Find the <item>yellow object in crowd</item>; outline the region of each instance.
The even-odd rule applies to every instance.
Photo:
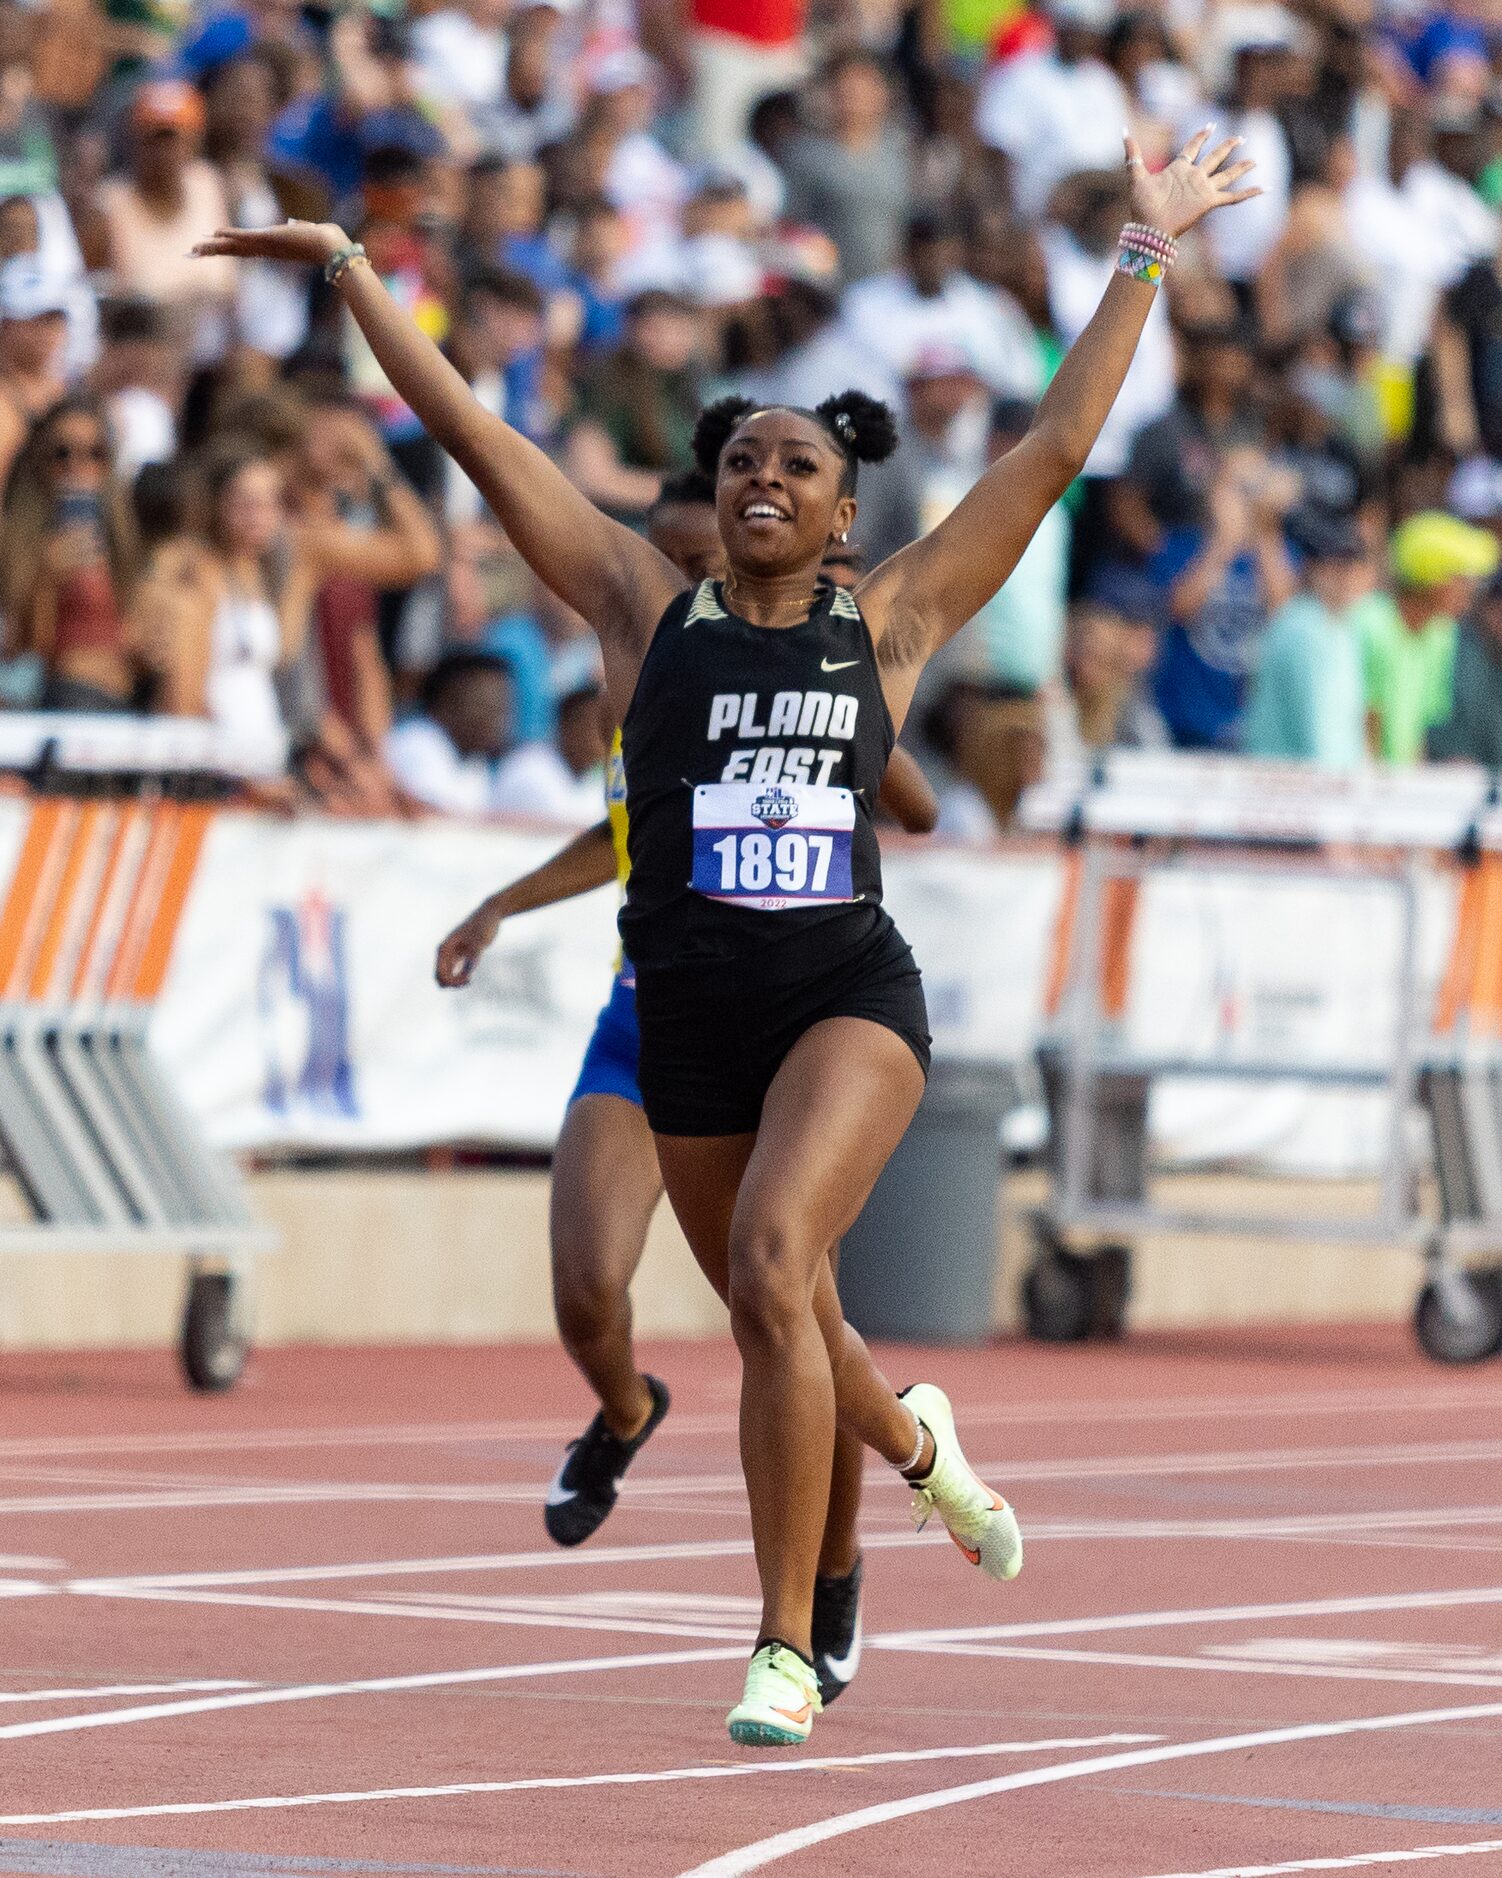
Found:
[[[1437,587],[1457,578],[1484,579],[1496,571],[1502,551],[1494,534],[1440,511],[1425,511],[1406,519],[1393,534],[1390,551],[1393,574],[1405,586],[1420,588]]]

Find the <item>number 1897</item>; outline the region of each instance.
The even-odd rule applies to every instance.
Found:
[[[713,844],[713,851],[720,859],[720,891],[727,894],[739,892],[761,893],[774,886],[785,893],[822,893],[827,885],[834,845],[832,835],[787,830],[774,836],[759,831],[728,834]]]

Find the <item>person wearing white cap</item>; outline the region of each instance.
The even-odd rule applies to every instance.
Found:
[[[61,364],[66,338],[67,286],[41,267],[34,255],[22,254],[0,264],[0,480],[7,473],[33,421],[64,394]]]
[[[1080,171],[1114,169],[1118,163],[1121,133],[1130,116],[1130,103],[1120,82],[1100,56],[1103,38],[1117,16],[1114,0],[1050,0],[1046,10],[1054,28],[1054,45],[1047,50],[1025,53],[996,67],[982,86],[975,118],[982,140],[1009,156],[1014,170],[1014,195],[1018,209],[1029,221],[1041,218],[1055,184]]]

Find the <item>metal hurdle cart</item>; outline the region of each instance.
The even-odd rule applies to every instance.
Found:
[[[1470,768],[1325,779],[1305,769],[1122,753],[1033,792],[1023,805],[1025,827],[1064,835],[1074,848],[1061,922],[1053,1024],[1038,1060],[1051,1120],[1049,1201],[1032,1219],[1034,1255],[1023,1289],[1024,1317],[1032,1335],[1055,1341],[1121,1334],[1130,1289],[1131,1241],[1140,1234],[1229,1234],[1366,1245],[1407,1245],[1423,1255],[1425,1274],[1413,1311],[1418,1342],[1437,1361],[1473,1362],[1502,1349],[1502,1267],[1473,1262],[1502,1248],[1502,863],[1490,850],[1497,796],[1494,778]],[[1390,1013],[1377,1054],[1365,1061],[1316,1062],[1293,1054],[1157,1053],[1130,1044],[1123,1019],[1137,892],[1150,879],[1198,873],[1266,884],[1313,878],[1343,882],[1390,900],[1397,928]],[[1369,1090],[1381,1098],[1383,1161],[1376,1211],[1364,1218],[1169,1210],[1154,1205],[1149,1188],[1147,1111],[1153,1086],[1166,1079],[1297,1082],[1323,1089]],[[1442,992],[1444,1035],[1433,1025],[1419,960],[1422,869],[1427,858],[1466,866],[1461,922]],[[1432,1130],[1440,1217],[1426,1214],[1411,1122],[1417,1105],[1426,1109]]]
[[[146,1033],[213,808],[245,778],[278,769],[277,753],[239,747],[199,721],[31,716],[0,716],[0,769],[25,781],[24,828],[0,909],[0,1158],[31,1218],[0,1225],[0,1253],[182,1251],[189,1265],[179,1351],[188,1384],[204,1392],[228,1389],[241,1374],[249,1347],[247,1272],[254,1255],[273,1248],[275,1235],[254,1213],[235,1167],[205,1141],[152,1055]]]

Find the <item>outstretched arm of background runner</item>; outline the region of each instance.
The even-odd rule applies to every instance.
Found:
[[[911,834],[928,834],[936,827],[940,810],[938,799],[917,761],[902,746],[895,746],[892,752],[880,786],[879,801],[905,831]]]
[[[548,587],[590,623],[602,641],[612,693],[624,682],[627,703],[642,652],[665,606],[686,582],[659,551],[597,509],[534,444],[478,403],[459,372],[391,296],[372,267],[353,264],[338,276],[340,293],[396,392],[478,487],[530,568]],[[350,241],[338,225],[292,221],[270,229],[223,229],[193,249],[196,255],[263,259],[323,268]]]
[[[436,977],[440,987],[457,988],[468,983],[480,957],[494,941],[504,919],[576,897],[615,880],[617,871],[609,821],[602,821],[578,835],[541,866],[487,898],[441,942],[436,955]]]
[[[1158,290],[1154,285],[1114,272],[1099,307],[1064,359],[1022,441],[989,469],[951,513],[928,534],[878,567],[858,588],[861,607],[881,644],[884,665],[920,668],[924,660],[975,615],[1006,581],[1043,518],[1080,472],[1121,389]],[[1211,211],[1261,193],[1235,187],[1254,166],[1248,161],[1230,161],[1239,139],[1224,141],[1199,162],[1210,135],[1208,128],[1192,138],[1175,161],[1156,175],[1147,170],[1131,137],[1126,138],[1133,219],[1176,238]]]

